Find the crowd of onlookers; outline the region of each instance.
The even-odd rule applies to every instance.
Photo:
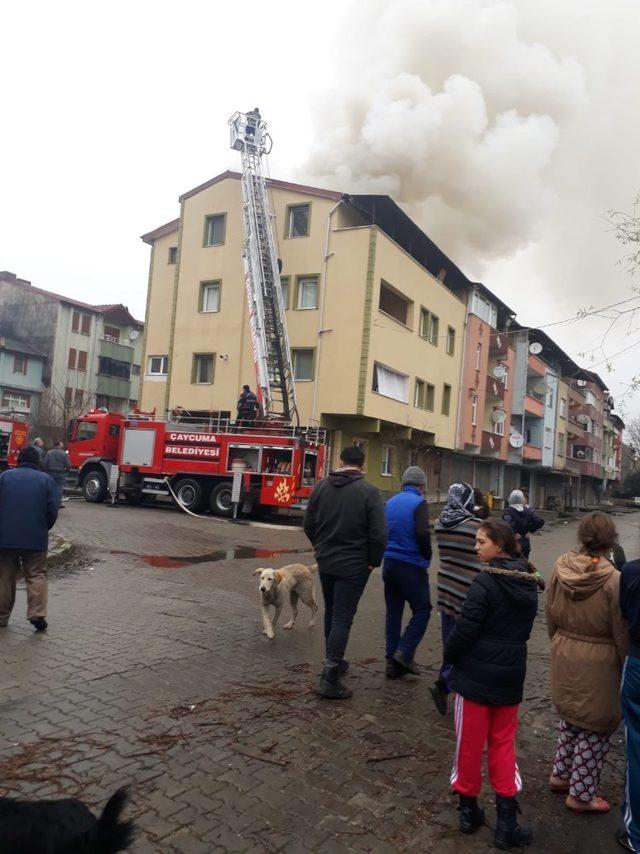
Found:
[[[453,697],[456,745],[450,784],[459,797],[460,831],[471,834],[484,823],[484,811],[478,800],[481,789],[483,754],[487,751],[489,778],[496,797],[495,845],[502,850],[531,843],[532,830],[519,822],[517,795],[523,786],[516,758],[516,735],[526,673],[527,645],[539,606],[539,594],[546,589],[546,619],[551,645],[551,696],[558,715],[558,737],[548,787],[566,796],[566,807],[576,813],[608,813],[611,805],[598,794],[601,773],[612,735],[624,717],[627,757],[623,820],[617,839],[626,850],[640,852],[640,560],[626,562],[611,516],[600,511],[586,514],[579,525],[577,547],[558,558],[546,583],[531,562],[531,534],[541,529],[545,522],[529,505],[522,489],[512,492],[502,518],[494,518],[481,491],[465,483],[454,483],[433,527],[438,551],[437,600],[442,636],[442,665],[430,691],[438,713],[446,715]],[[432,609],[428,571],[433,556],[424,470],[414,465],[404,471],[401,491],[384,503],[378,490],[363,477],[364,453],[354,445],[341,451],[341,465],[313,490],[303,526],[315,550],[325,605],[326,658],[317,693],[328,699],[348,699],[352,693],[343,680],[350,664],[344,657],[352,622],[372,569],[381,565],[386,607],[386,675],[390,680],[421,673],[414,656],[427,628]],[[412,614],[403,631],[403,614],[407,604]]]

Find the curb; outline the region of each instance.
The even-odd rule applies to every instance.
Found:
[[[65,559],[69,557],[75,548],[73,543],[59,536],[55,545],[48,550],[47,559],[47,565],[50,566],[55,565],[61,562]]]

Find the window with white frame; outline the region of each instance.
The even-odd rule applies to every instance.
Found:
[[[280,287],[282,298],[283,305],[285,310],[289,310],[290,281],[289,277],[281,277],[280,282]]]
[[[298,349],[292,349],[293,371],[295,381],[310,381],[314,379],[314,356],[315,352],[313,348],[302,348]]]
[[[494,434],[501,436],[504,436],[505,430],[505,422],[504,420],[500,422],[494,422],[493,424],[494,430]]]
[[[310,204],[302,204],[289,206],[287,214],[287,231],[286,235],[288,238],[305,237],[309,235],[310,208]]]
[[[409,377],[376,362],[373,367],[372,391],[382,395],[404,403],[408,403],[409,397]]]
[[[436,347],[438,345],[439,329],[439,318],[426,308],[421,308],[420,312],[419,331],[420,336],[424,338]]]
[[[501,364],[504,373],[503,374],[502,381],[504,385],[505,390],[508,390],[509,386],[509,368],[507,365]]]
[[[226,218],[225,214],[214,214],[205,216],[204,235],[203,245],[206,247],[221,245],[225,243],[225,232]]]
[[[565,398],[560,398],[560,400],[559,413],[561,417],[566,418],[567,402]]]
[[[426,385],[424,381],[416,378],[415,384],[414,395],[414,407],[424,409],[425,407],[425,387]]]
[[[160,376],[167,375],[168,369],[168,355],[161,355],[157,356],[148,356],[148,364],[147,371],[149,375],[155,375]]]
[[[297,283],[297,301],[296,308],[300,310],[317,309],[318,305],[318,277],[300,277]]]
[[[211,282],[201,282],[200,299],[200,312],[207,313],[220,312],[221,283],[218,281]]]
[[[212,384],[214,379],[214,362],[215,354],[207,353],[203,354],[194,354],[193,358],[192,373],[192,383],[197,384]]]
[[[447,345],[446,350],[448,354],[453,356],[455,352],[455,341],[456,333],[453,327],[449,326],[447,332]]]
[[[554,402],[554,390],[550,387],[547,393],[547,407],[549,408],[553,408]]]
[[[588,391],[585,391],[585,400],[586,404],[589,404],[595,407],[596,401],[594,394],[589,390],[586,390]]]
[[[566,438],[564,433],[558,433],[558,456],[565,456],[565,450]]]
[[[478,399],[478,395],[472,395],[471,402],[471,420],[472,426],[477,426],[477,419]]]
[[[394,446],[384,445],[382,446],[381,467],[381,474],[384,476],[393,476],[394,472],[395,454],[395,450]]]
[[[477,291],[474,291],[471,298],[469,310],[474,315],[488,324],[493,328],[497,328],[497,307]]]
[[[30,411],[30,403],[31,399],[30,395],[16,390],[4,389],[2,397],[2,407],[13,411],[24,412]]]
[[[482,351],[482,344],[478,343],[476,347],[476,361],[475,368],[479,371],[481,367]]]
[[[553,442],[552,429],[548,427],[545,430],[545,437],[544,448],[547,450],[553,450]]]

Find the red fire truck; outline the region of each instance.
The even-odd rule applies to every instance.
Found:
[[[27,444],[28,434],[28,424],[11,416],[4,416],[0,414],[0,471],[8,467],[17,465],[17,459],[19,451]]]
[[[131,503],[137,503],[145,496],[172,496],[183,508],[196,513],[208,506],[215,515],[231,516],[234,510],[232,491],[234,474],[240,471],[242,487],[240,499],[245,513],[260,507],[287,509],[304,507],[316,481],[324,475],[325,457],[324,431],[319,428],[284,427],[266,424],[257,427],[237,426],[222,418],[184,420],[179,414],[172,420],[158,420],[153,413],[134,412],[126,416],[99,409],[91,411],[72,422],[68,447],[70,462],[78,472],[78,481],[87,502],[103,502],[109,494],[114,501],[121,496]]]

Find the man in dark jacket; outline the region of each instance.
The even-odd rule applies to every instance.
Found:
[[[509,497],[509,507],[503,512],[503,520],[509,524],[518,540],[523,557],[528,560],[531,550],[529,534],[537,531],[544,526],[545,520],[533,511],[531,507],[525,504],[524,493],[520,490],[513,490]]]
[[[48,544],[48,532],[56,522],[59,500],[56,486],[49,475],[39,470],[38,451],[33,447],[27,447],[20,452],[17,468],[7,470],[0,475],[0,627],[6,626],[14,605],[18,570],[22,567],[26,581],[28,606],[27,617],[37,631],[46,631],[47,588],[46,563]]]
[[[386,676],[393,679],[411,673],[419,676],[419,670],[414,660],[414,654],[426,631],[432,607],[430,597],[428,570],[432,555],[429,527],[428,505],[423,496],[427,481],[424,471],[417,466],[409,466],[402,475],[402,491],[386,502],[385,511],[389,532],[387,545],[384,555],[383,577],[386,607]],[[401,636],[403,613],[406,602],[411,607],[412,616]]]
[[[625,797],[623,805],[623,817],[624,827],[618,836],[619,842],[630,851],[640,852],[640,560],[634,560],[625,564],[622,570],[620,580],[620,600],[621,612],[629,627],[629,649],[624,668],[621,692],[621,702],[626,731],[626,776]]]
[[[304,522],[304,530],[314,548],[319,570],[325,606],[324,624],[326,645],[326,658],[319,688],[320,695],[329,699],[346,699],[353,693],[340,682],[340,677],[348,671],[348,663],[344,657],[353,618],[372,569],[381,564],[387,539],[387,528],[382,500],[379,490],[365,480],[363,475],[364,453],[358,446],[344,448],[340,456],[343,466],[317,485],[310,498]]]
[[[64,509],[62,502],[63,500],[63,490],[70,467],[68,456],[64,449],[61,441],[55,441],[53,448],[46,453],[43,466],[44,471],[48,473],[58,488],[59,500],[59,509]]]
[[[244,385],[242,393],[238,401],[237,408],[237,420],[246,426],[252,426],[255,419],[257,406],[258,405],[257,398],[248,385]]]

